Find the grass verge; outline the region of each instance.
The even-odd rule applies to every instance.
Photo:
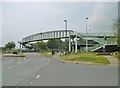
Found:
[[[12,53],[7,54],[3,54],[3,57],[25,57],[25,55],[21,52],[17,53],[19,54],[10,54]]]
[[[110,64],[110,62],[106,59],[108,58],[98,55],[95,54],[97,53],[87,52],[84,52],[80,53],[72,53],[68,55],[62,55],[61,58],[65,61],[75,62],[75,61],[79,63],[80,62],[89,62],[95,64]]]
[[[52,52],[50,51],[42,51],[40,54],[45,57],[49,58],[52,57]]]

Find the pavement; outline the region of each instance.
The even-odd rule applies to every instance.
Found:
[[[46,58],[41,56],[36,53],[25,53],[26,58],[14,57],[3,57],[2,60],[2,85],[5,86],[117,86],[118,84],[118,66],[114,65],[90,65],[82,64],[66,63],[62,63],[62,62],[59,57],[58,54],[56,54],[51,58]]]
[[[114,65],[118,66],[118,59],[110,55],[106,55],[105,57],[109,60],[110,64],[110,65]]]

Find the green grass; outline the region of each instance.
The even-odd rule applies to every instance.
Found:
[[[95,54],[97,53],[87,52],[83,52],[81,53],[72,53],[68,55],[63,55],[61,56],[63,60],[68,61],[72,61],[85,62],[97,63],[104,64],[110,64],[110,62],[106,59],[108,58],[101,56]]]
[[[52,57],[52,52],[50,51],[44,51],[40,53],[42,56],[47,57],[47,58]]]

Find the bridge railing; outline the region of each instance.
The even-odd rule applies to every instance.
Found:
[[[57,38],[64,38],[69,37],[70,34],[74,32],[71,30],[67,30],[67,37],[66,34],[66,30],[59,30],[57,31],[53,31],[40,33],[34,34],[26,37],[22,39],[22,42],[26,42],[39,40],[43,40]]]
[[[93,50],[99,49],[99,48],[104,46],[104,44],[96,44],[90,48],[90,51],[95,51]]]
[[[108,33],[102,32],[97,32],[95,33],[88,33],[88,36],[113,36],[115,35],[111,32],[106,32]],[[85,36],[86,36],[86,33],[81,33]]]
[[[69,35],[76,35],[80,37],[84,36],[80,33],[73,31],[75,32],[73,32]]]

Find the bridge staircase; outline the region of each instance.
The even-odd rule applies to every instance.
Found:
[[[100,39],[102,38],[97,39],[93,38],[93,41],[97,42],[99,44],[94,44],[90,49],[90,51],[94,51],[92,52],[99,50],[100,49],[104,49],[106,46],[111,45],[116,45],[116,39],[110,39],[110,38],[105,40],[104,38]]]

